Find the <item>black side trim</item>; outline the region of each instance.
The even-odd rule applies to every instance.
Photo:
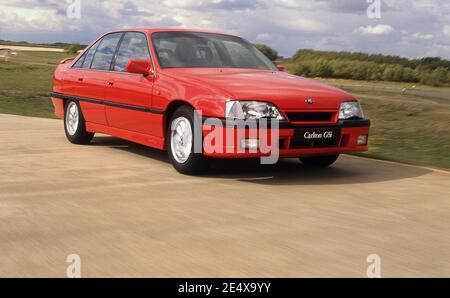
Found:
[[[326,127],[370,127],[371,123],[369,119],[356,119],[354,120],[341,120],[336,123],[326,124],[321,123],[313,124],[293,124],[285,120],[281,120],[277,123],[279,123],[279,128],[287,129],[304,128],[313,127],[311,128]],[[225,127],[229,127],[242,126],[244,123],[251,127],[259,128],[259,120],[253,120],[245,122],[242,120],[227,120],[223,118],[216,118],[221,121],[215,121],[210,124],[220,125]],[[267,120],[267,128],[271,128],[271,121]],[[210,118],[208,117],[203,115],[203,122]],[[211,117],[212,118],[216,117]]]
[[[109,106],[126,109],[144,112],[156,114],[163,114],[166,112],[163,110],[155,109],[139,106],[130,105],[102,100],[90,98],[81,97],[65,94],[53,92],[49,95],[54,98],[67,99],[81,101],[97,104]]]

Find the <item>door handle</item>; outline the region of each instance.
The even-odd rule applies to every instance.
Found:
[[[84,78],[80,77],[79,76],[78,81],[82,82],[84,80],[82,79]]]
[[[108,82],[108,86],[113,86],[114,84],[114,82]]]

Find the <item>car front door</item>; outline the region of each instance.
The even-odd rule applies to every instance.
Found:
[[[117,128],[149,135],[155,135],[158,127],[155,124],[162,115],[154,114],[151,109],[154,78],[152,75],[146,76],[139,74],[127,73],[125,69],[129,60],[151,60],[146,34],[140,32],[126,32],[121,41],[114,59],[106,90],[106,100],[109,104],[106,105],[106,112],[107,120],[110,126]]]

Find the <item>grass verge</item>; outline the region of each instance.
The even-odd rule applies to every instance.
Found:
[[[18,56],[11,61],[0,61],[0,113],[53,118],[53,107],[49,95],[51,88],[53,72],[60,60],[61,60],[69,55],[65,53],[45,52],[19,52]]]
[[[359,155],[419,165],[431,166],[441,168],[450,169],[450,88],[438,88],[418,85],[414,88],[410,85],[402,83],[382,82],[369,82],[334,80],[325,80],[325,82],[335,85],[353,94],[361,101],[366,117],[371,119],[372,123],[369,151]]]

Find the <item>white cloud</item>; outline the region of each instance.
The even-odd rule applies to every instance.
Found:
[[[418,40],[423,40],[427,41],[433,39],[433,34],[427,34],[415,33],[411,36],[415,39]]]
[[[4,30],[9,30],[13,32],[28,30],[30,31],[37,30],[52,32],[59,30],[64,24],[69,25],[66,21],[66,18],[56,14],[54,10],[48,9],[35,10],[31,8],[21,7],[15,7],[0,5],[0,33]]]
[[[450,25],[445,25],[443,31],[443,32],[446,36],[450,37]]]
[[[375,26],[367,25],[369,26],[363,26],[359,27],[356,31],[362,34],[367,35],[387,35],[393,32],[393,27],[390,25],[379,24]]]
[[[293,20],[286,20],[282,18],[280,18],[278,22],[280,25],[288,29],[294,30],[298,30],[308,32],[323,32],[327,31],[328,27],[325,23],[311,19],[304,18],[300,18]]]
[[[169,7],[174,7],[190,9],[218,9],[232,11],[254,9],[266,6],[264,0],[164,0],[163,4]]]
[[[271,0],[272,3],[289,8],[302,9],[302,10],[309,9],[325,9],[327,5],[327,3],[323,1],[311,0]]]
[[[256,40],[261,41],[266,41],[271,39],[271,38],[270,34],[266,33],[259,33],[261,34],[257,34],[256,39]]]

